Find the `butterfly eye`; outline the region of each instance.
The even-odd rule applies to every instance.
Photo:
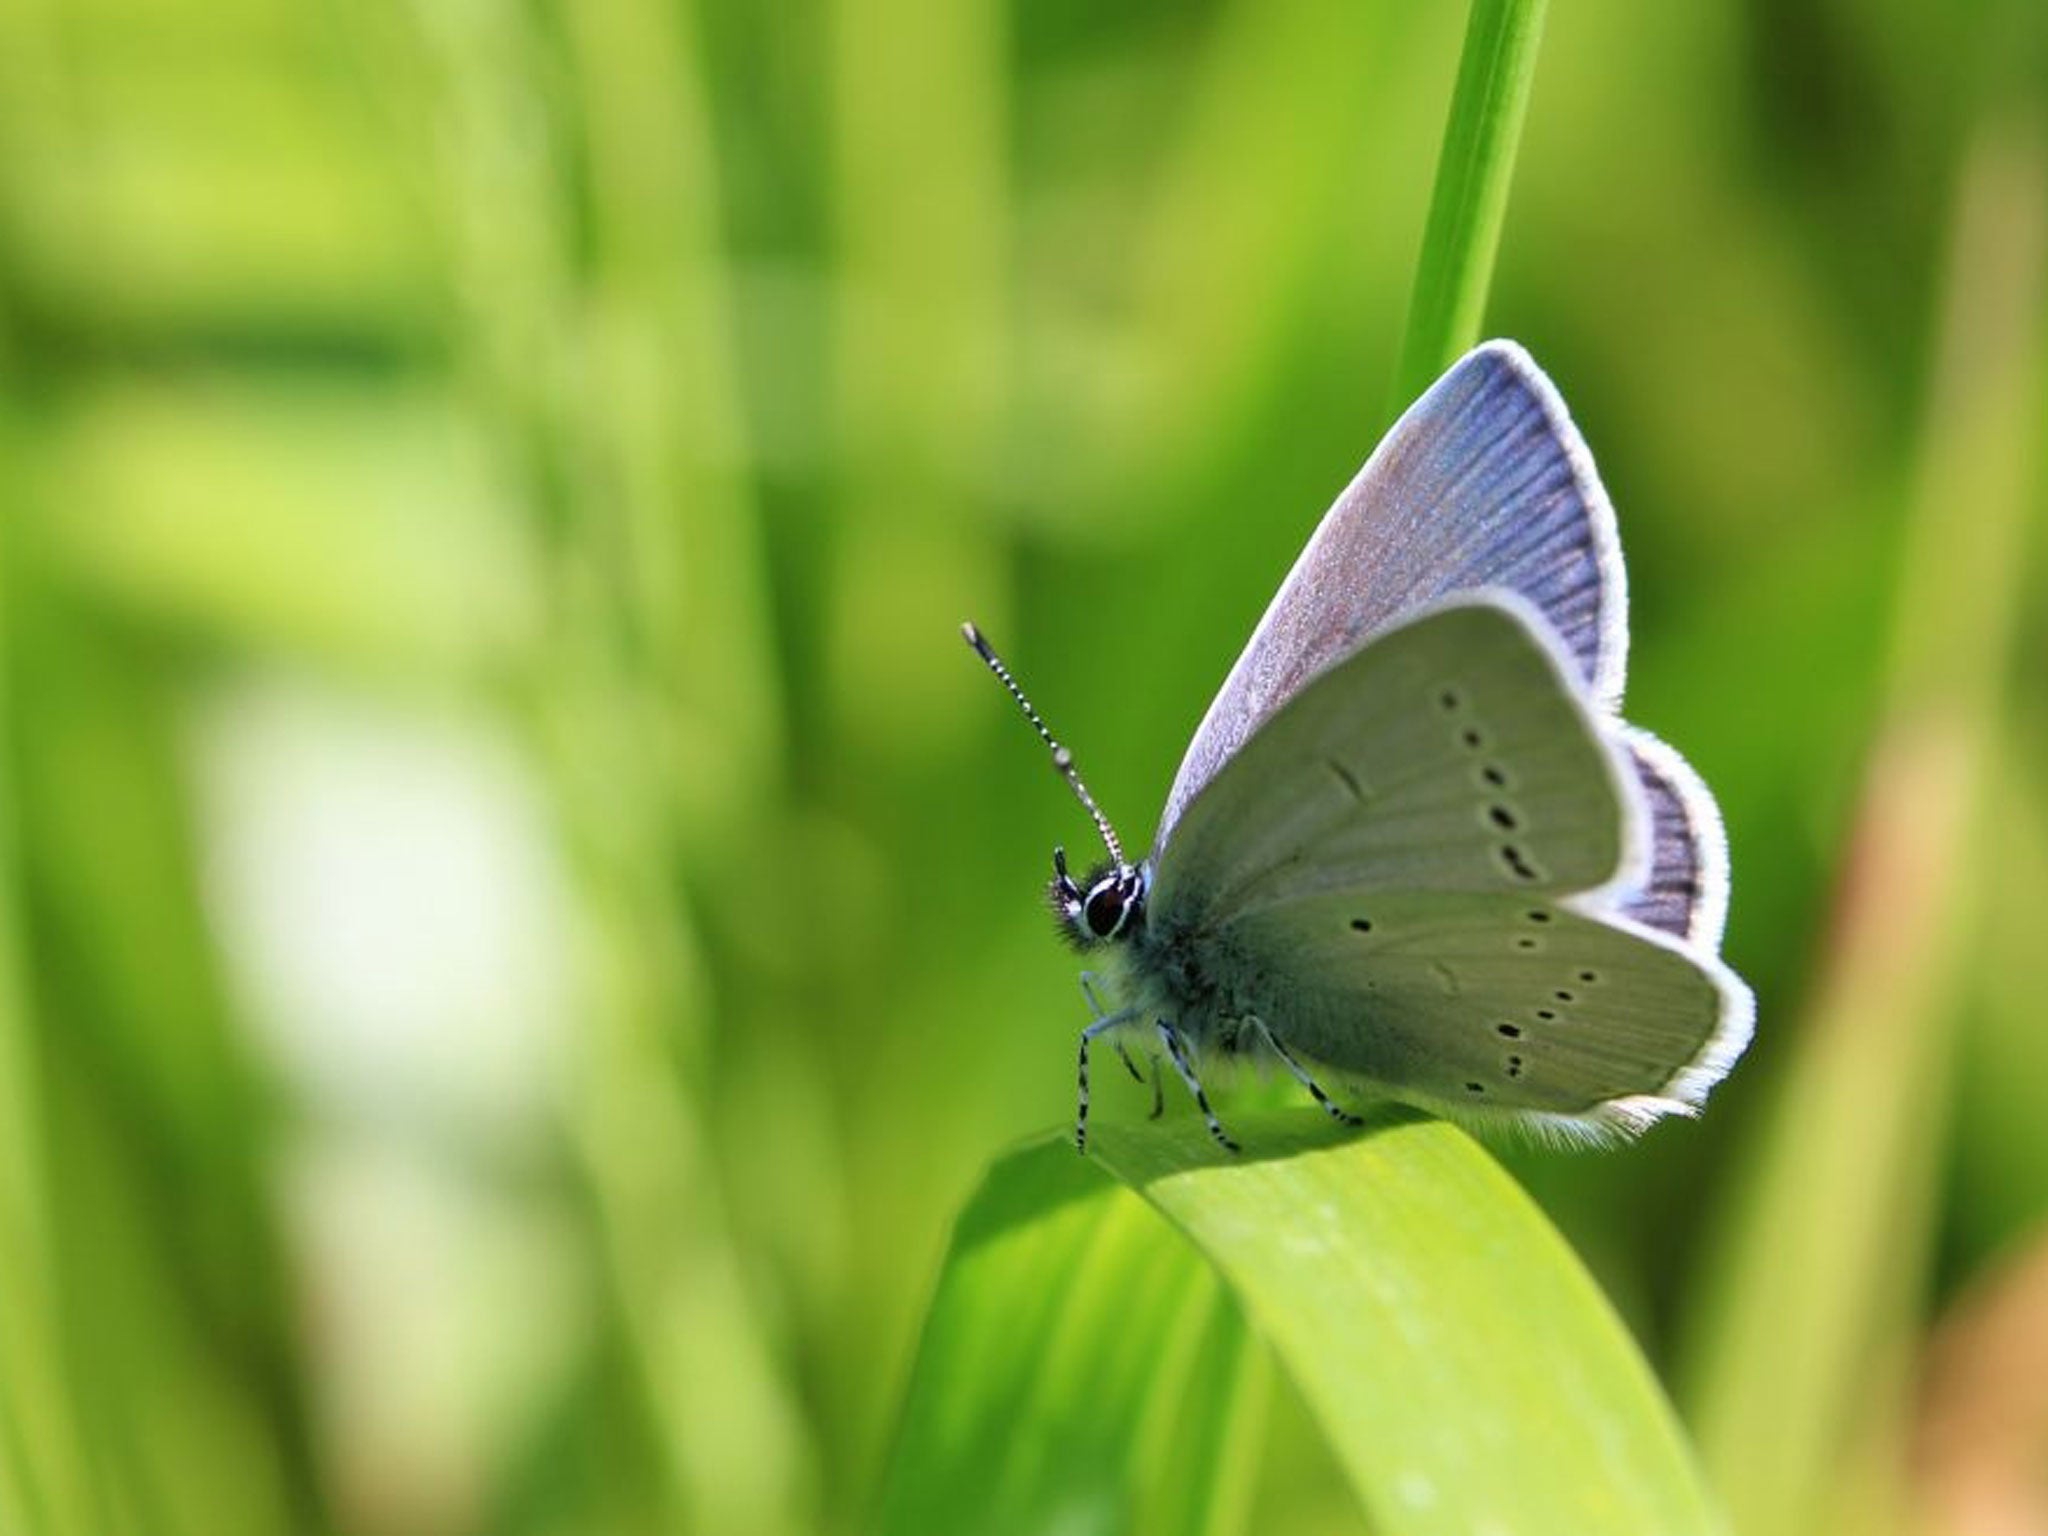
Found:
[[[1139,869],[1124,865],[1098,871],[1091,883],[1081,913],[1082,925],[1090,939],[1099,941],[1117,937],[1125,933],[1142,911],[1145,893],[1145,878]]]
[[[1121,880],[1114,876],[1097,883],[1089,893],[1084,910],[1085,922],[1090,933],[1097,938],[1113,937],[1122,927],[1128,916],[1130,894]]]

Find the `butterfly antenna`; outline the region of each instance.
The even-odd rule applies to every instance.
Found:
[[[1053,735],[1005,665],[974,624],[970,622],[962,625],[962,632],[967,642],[1008,691],[1051,752],[1054,765],[1091,817],[1113,861],[1120,867],[1126,863],[1120,841],[1109,821],[1096,803],[1079,775],[1071,754]]]

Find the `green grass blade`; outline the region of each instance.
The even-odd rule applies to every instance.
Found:
[[[1150,1453],[1163,1420],[1178,1414],[1185,1439],[1241,1407],[1236,1393],[1214,1389],[1226,1315],[1245,1318],[1294,1380],[1378,1532],[1695,1532],[1719,1528],[1667,1403],[1607,1302],[1523,1192],[1464,1135],[1443,1124],[1399,1115],[1347,1136],[1310,1110],[1241,1117],[1247,1156],[1224,1155],[1194,1122],[1102,1127],[1085,1162],[1061,1138],[1034,1144],[997,1162],[962,1220],[926,1324],[886,1493],[883,1530],[1199,1530],[1192,1516],[1156,1524],[1164,1475],[1181,1480],[1181,1510],[1200,1510],[1183,1486],[1202,1469]],[[1214,1437],[1246,1455],[1243,1435]]]
[[[1531,87],[1546,0],[1474,0],[1428,218],[1389,415],[1401,410],[1477,339],[1505,210],[1514,160]]]
[[[70,1536],[92,1530],[104,1510],[94,1496],[76,1384],[62,1346],[65,1302],[55,1249],[51,1205],[55,1185],[48,1155],[47,1114],[21,890],[17,817],[18,793],[13,771],[19,710],[11,677],[16,621],[11,613],[0,633],[0,806],[0,1011],[0,1528]],[[11,539],[0,543],[0,581],[11,593],[19,591]]]

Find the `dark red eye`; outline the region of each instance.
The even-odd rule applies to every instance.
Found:
[[[1115,934],[1122,926],[1127,914],[1128,894],[1121,882],[1113,879],[1099,882],[1089,893],[1084,909],[1084,920],[1091,934],[1098,938],[1106,938]]]

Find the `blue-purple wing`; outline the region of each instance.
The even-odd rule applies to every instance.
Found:
[[[1153,849],[1159,853],[1187,805],[1260,725],[1311,680],[1393,623],[1449,596],[1482,588],[1508,588],[1529,602],[1557,634],[1595,710],[1618,710],[1626,664],[1626,583],[1612,510],[1584,443],[1554,386],[1518,344],[1493,340],[1465,355],[1402,416],[1324,518],[1278,592],[1195,734],[1170,793]]]

